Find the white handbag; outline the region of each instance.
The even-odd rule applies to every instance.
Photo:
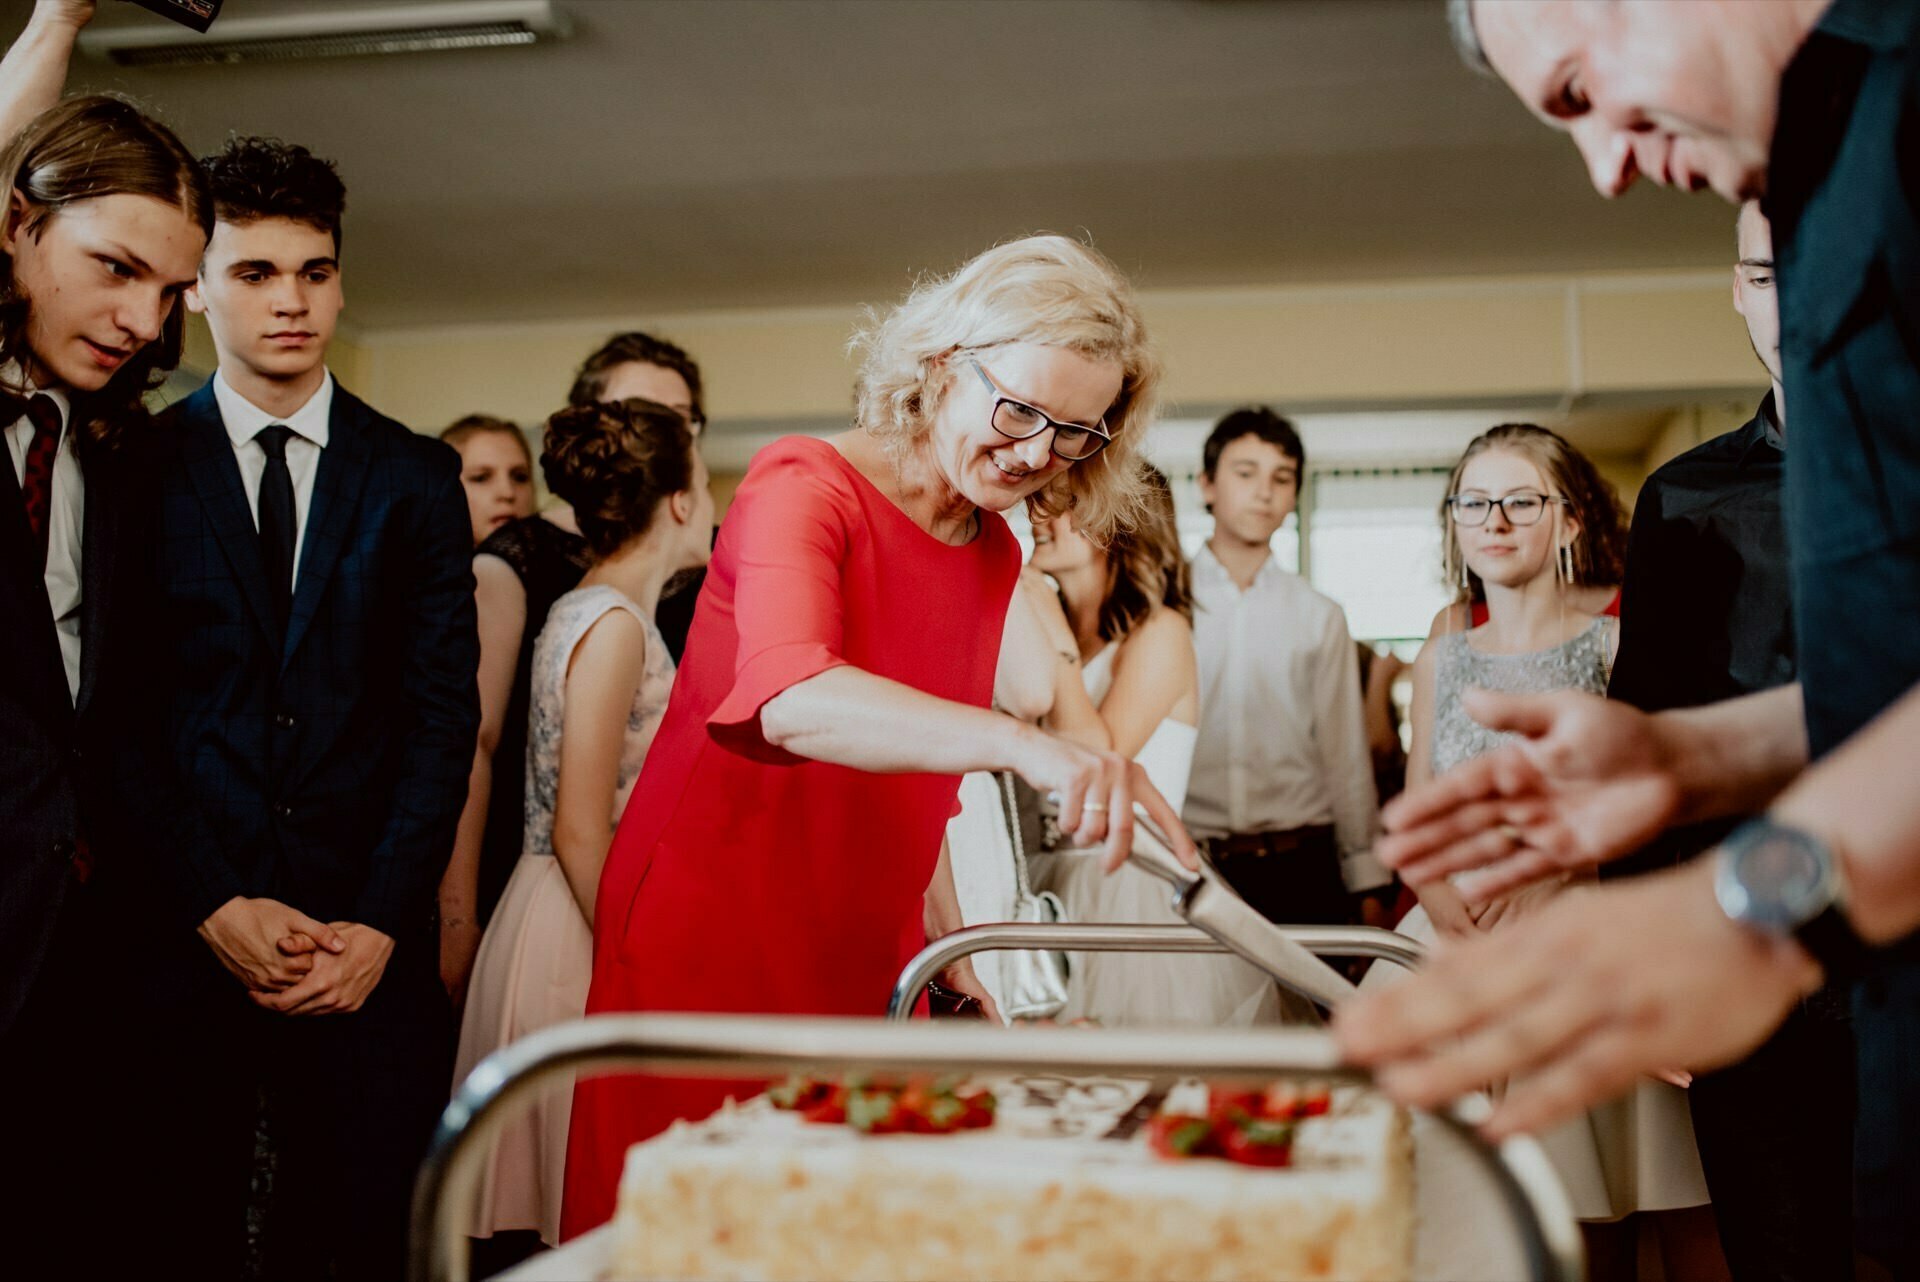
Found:
[[[1001,1012],[1009,1020],[1050,1018],[1059,1014],[1068,1003],[1068,961],[1065,953],[1054,950],[1016,950],[1000,954]],[[1028,924],[1053,924],[1068,920],[1062,900],[1051,891],[1034,892],[1030,879],[1014,780],[1010,772],[999,772],[994,776],[1000,789],[1003,815],[1011,841],[1016,883],[1013,922]]]

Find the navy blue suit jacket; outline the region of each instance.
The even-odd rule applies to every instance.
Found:
[[[333,394],[328,443],[320,455],[286,635],[278,645],[263,557],[230,440],[210,384],[169,411],[160,422],[173,438],[160,465],[154,606],[145,636],[152,655],[147,730],[127,758],[126,781],[154,847],[142,861],[185,924],[196,926],[232,896],[270,896],[323,920],[359,921],[393,936],[419,937],[428,926],[466,791],[479,718],[470,525],[455,451],[380,415],[338,386]]]
[[[136,469],[81,436],[77,445],[85,486],[81,565],[82,589],[80,682],[76,701],[70,695],[38,551],[30,533],[12,460],[0,455],[0,1034],[6,1033],[37,979],[74,878],[74,858],[83,838],[97,846],[107,840],[106,822],[123,809],[107,790],[106,767],[131,722],[124,701],[128,660],[138,661],[137,585],[142,576],[134,558],[143,494]],[[126,426],[128,434],[147,435],[153,430],[144,420]]]

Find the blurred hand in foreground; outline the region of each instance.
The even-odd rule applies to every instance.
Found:
[[[1355,1063],[1376,1068],[1381,1089],[1407,1105],[1430,1108],[1496,1081],[1511,1079],[1503,1099],[1483,1129],[1490,1139],[1542,1130],[1628,1090],[1643,1073],[1679,1081],[1676,1065],[1699,1070],[1730,1063],[1754,1049],[1821,980],[1820,968],[1794,943],[1765,937],[1726,918],[1713,896],[1711,860],[1703,858],[1680,869],[1603,887],[1572,889],[1500,930],[1438,951],[1428,968],[1391,987],[1356,999],[1336,1013],[1332,1027],[1343,1052]]]
[[[1636,850],[1674,819],[1682,798],[1671,747],[1655,719],[1624,704],[1573,691],[1523,696],[1472,690],[1462,698],[1468,714],[1488,728],[1518,733],[1523,739],[1471,760],[1394,800],[1382,813],[1388,831],[1375,853],[1417,888],[1457,872],[1476,871],[1463,892],[1470,903],[1482,903],[1547,877],[1592,866]]]

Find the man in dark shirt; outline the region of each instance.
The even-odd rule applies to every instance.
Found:
[[[1756,200],[1742,206],[1733,299],[1772,386],[1748,423],[1674,458],[1649,475],[1636,500],[1623,593],[1621,646],[1608,694],[1650,711],[1697,706],[1790,684],[1796,679],[1787,540],[1781,495],[1785,464],[1778,312],[1770,227]]]
[[[1920,905],[1920,643],[1920,134],[1920,5],[1910,0],[1782,0],[1773,4],[1454,3],[1450,15],[1472,58],[1497,71],[1539,117],[1573,137],[1603,195],[1619,194],[1643,174],[1667,184],[1767,202],[1779,268],[1784,386],[1794,433],[1785,482],[1800,685],[1681,713],[1649,714],[1575,695],[1474,699],[1475,716],[1524,738],[1400,799],[1379,852],[1415,884],[1478,866],[1485,894],[1498,893],[1555,870],[1620,857],[1673,821],[1768,808],[1769,823],[1745,831],[1747,861],[1729,844],[1686,867],[1559,899],[1513,930],[1462,945],[1415,979],[1343,1009],[1335,1025],[1344,1049],[1407,1102],[1428,1103],[1490,1078],[1521,1074],[1487,1126],[1493,1136],[1547,1125],[1665,1065],[1721,1065],[1750,1053],[1822,978],[1853,976],[1857,1056],[1856,1223],[1859,1245],[1905,1275],[1920,1276]]]
[[[1785,378],[1796,435],[1788,466],[1787,515],[1793,550],[1793,588],[1811,754],[1820,759],[1920,684],[1920,5],[1872,0],[1836,0],[1783,77],[1766,201],[1778,245]],[[1861,1246],[1903,1271],[1920,1275],[1920,935],[1911,933],[1882,956],[1854,993],[1860,1122],[1855,1136]],[[1920,752],[1903,753],[1911,769]]]
[[[1608,694],[1651,712],[1706,704],[1793,683],[1795,674],[1788,554],[1781,490],[1785,464],[1778,312],[1770,227],[1756,200],[1740,210],[1733,300],[1772,386],[1752,420],[1669,461],[1647,478],[1635,507],[1623,590],[1621,643]],[[1743,1063],[1696,1077],[1689,1093],[1696,1138],[1723,1246],[1736,1279],[1816,1279],[1844,1277],[1849,1267],[1854,1060],[1842,995],[1822,992],[1795,1011],[1772,1038]],[[1733,820],[1719,820],[1672,830],[1638,854],[1605,866],[1603,877],[1671,865],[1705,852],[1732,831]]]

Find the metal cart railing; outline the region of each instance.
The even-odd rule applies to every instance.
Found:
[[[896,986],[890,1022],[789,1017],[603,1015],[546,1029],[501,1050],[478,1065],[449,1104],[416,1184],[410,1266],[412,1282],[468,1282],[469,1260],[463,1215],[475,1202],[483,1157],[511,1114],[564,1074],[619,1069],[762,1079],[796,1071],[1165,1077],[1169,1073],[1221,1081],[1264,1082],[1287,1076],[1365,1083],[1368,1075],[1342,1065],[1327,1033],[1303,1029],[1182,1029],[1171,1039],[1164,1030],[1035,1028],[999,1029],[967,1021],[899,1023],[928,978],[959,957],[989,948],[1052,947],[1083,950],[1221,953],[1229,950],[1193,927],[1080,924],[1053,926],[1005,925],[974,927],[939,940],[912,960]],[[1482,1182],[1477,1214],[1495,1210],[1488,1232],[1507,1235],[1512,1266],[1484,1276],[1520,1276],[1545,1282],[1577,1282],[1585,1275],[1581,1239],[1564,1191],[1543,1150],[1523,1136],[1489,1148],[1471,1130],[1485,1116],[1485,1101],[1476,1097],[1415,1120]],[[1359,927],[1297,927],[1288,932],[1297,944],[1331,956],[1375,956],[1411,966],[1421,957],[1418,945],[1391,932]]]
[[[1182,924],[1121,924],[1073,922],[1049,924],[996,923],[963,928],[930,943],[909,962],[896,983],[887,1012],[889,1019],[908,1019],[921,991],[947,967],[972,954],[988,951],[1038,949],[1042,950],[1228,954],[1233,950],[1196,927]],[[1318,956],[1382,958],[1410,970],[1424,959],[1424,950],[1417,941],[1392,931],[1371,926],[1284,926],[1280,932]]]

